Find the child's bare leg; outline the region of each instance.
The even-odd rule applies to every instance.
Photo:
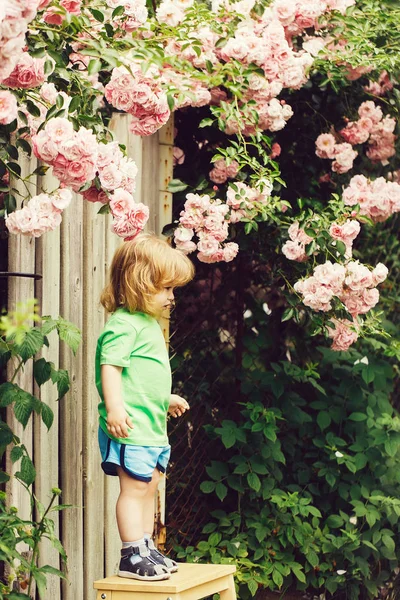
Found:
[[[166,566],[171,573],[172,573],[178,570],[178,566],[176,562],[165,556],[157,549],[153,542],[152,537],[154,527],[155,505],[155,496],[160,476],[158,469],[154,469],[152,480],[149,484],[148,493],[146,497],[146,502],[144,510],[144,534],[147,545],[151,552],[151,557],[159,564]]]
[[[144,508],[147,502],[147,498],[149,483],[137,480],[128,475],[121,467],[117,467],[120,484],[120,493],[116,507],[116,513],[117,521],[120,537],[122,542],[130,542],[142,539],[145,531],[144,526]]]
[[[151,537],[153,533],[154,526],[155,510],[155,495],[157,491],[157,488],[160,477],[160,473],[157,468],[153,471],[152,481],[146,485],[148,485],[147,492],[145,498],[143,518],[144,526],[144,532],[147,536]]]

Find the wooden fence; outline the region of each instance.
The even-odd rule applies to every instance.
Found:
[[[68,581],[62,582],[50,575],[46,598],[53,600],[90,600],[95,597],[92,586],[94,580],[115,573],[119,555],[120,544],[114,515],[118,486],[117,478],[105,477],[101,471],[97,437],[98,422],[97,413],[98,396],[94,383],[94,357],[97,338],[106,318],[105,312],[98,302],[113,254],[121,240],[110,231],[110,217],[96,214],[100,204],[92,204],[75,195],[71,205],[64,212],[61,228],[37,239],[20,236],[10,236],[8,271],[42,275],[42,279],[10,276],[8,309],[12,310],[17,302],[37,297],[43,315],[62,316],[76,324],[82,330],[83,342],[75,357],[62,342],[59,347],[55,334],[50,334],[50,349],[42,353],[58,367],[68,369],[71,380],[71,390],[60,402],[56,402],[52,384],[45,384],[40,391],[41,399],[51,406],[56,417],[49,433],[38,417],[23,430],[10,411],[8,420],[34,458],[37,471],[34,492],[43,503],[49,498],[53,487],[62,488],[61,502],[74,506],[68,510],[53,513],[58,533],[68,555]],[[136,200],[150,206],[150,217],[147,229],[160,234],[163,226],[172,220],[172,194],[166,190],[172,174],[173,126],[172,120],[151,138],[140,138],[128,133],[128,115],[114,114],[111,125],[116,140],[126,146],[128,155],[135,160],[138,167]],[[18,482],[11,480],[7,490],[10,503],[17,506],[23,518],[29,516],[28,496]],[[55,190],[57,182],[50,173],[29,183],[32,193]],[[58,553],[47,543],[41,550],[40,563],[59,567]],[[15,382],[28,391],[36,392],[31,367],[26,367]],[[165,535],[163,491],[159,489],[157,529],[161,541]],[[35,159],[26,158],[20,162],[23,176],[36,169]],[[168,321],[162,324],[168,339]],[[8,460],[7,469],[10,473],[15,469]]]

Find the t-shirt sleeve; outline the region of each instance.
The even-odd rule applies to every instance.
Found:
[[[100,357],[100,364],[106,364],[123,367],[129,367],[131,354],[134,348],[137,337],[137,332],[131,324],[123,320],[113,320],[104,332],[101,342]]]

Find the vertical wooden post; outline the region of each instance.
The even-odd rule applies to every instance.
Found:
[[[116,503],[119,493],[119,483],[118,478],[104,475],[105,483],[105,534],[104,538],[105,548],[105,576],[112,575],[117,572],[121,546],[116,522],[115,509]],[[112,221],[111,215],[107,215],[106,220],[106,254],[105,269],[108,277],[109,270],[114,253],[117,248],[122,242],[121,238],[112,233],[110,228]]]
[[[173,176],[173,141],[174,121],[172,116],[167,124],[158,131],[158,155],[159,167],[158,171],[159,177],[158,184],[159,188],[158,195],[158,206],[153,208],[155,219],[155,231],[161,237],[163,228],[172,221],[172,193],[168,191],[168,185]],[[155,511],[156,515],[155,532],[156,539],[159,546],[164,546],[166,541],[165,509],[166,481],[164,475],[161,479],[157,494]],[[163,318],[160,323],[162,328],[167,345],[169,345],[169,319]]]
[[[83,566],[84,562],[83,543],[83,464],[82,456],[83,438],[83,421],[82,396],[83,378],[87,376],[83,372],[83,356],[82,347],[79,348],[76,357],[72,356],[70,349],[61,344],[60,353],[60,366],[68,370],[71,381],[71,389],[61,402],[60,411],[60,455],[62,502],[74,505],[62,514],[62,540],[68,556],[68,581],[62,583],[62,600],[76,600],[84,597],[83,584]],[[71,205],[64,211],[61,229],[61,297],[60,307],[62,316],[71,321],[81,329],[83,325],[83,200],[80,195],[74,195]]]
[[[35,482],[35,492],[40,501],[45,505],[51,495],[51,488],[60,487],[59,476],[59,405],[56,386],[47,381],[40,389],[40,399],[51,407],[54,414],[54,420],[49,432],[40,417],[35,414],[34,427],[34,458],[37,471],[37,476]],[[39,302],[40,314],[58,317],[60,313],[60,228],[47,233],[36,241],[36,271],[42,275],[42,279],[37,282],[35,295]],[[58,552],[47,539],[43,539],[41,544],[38,565],[42,566],[48,564],[56,568],[60,568],[60,557]],[[43,347],[42,357],[54,363],[55,368],[59,369],[59,346],[57,332],[53,331],[48,336],[50,344],[50,348]],[[47,595],[53,600],[60,600],[61,586],[60,578],[53,575],[47,575]],[[58,181],[50,172],[43,177],[39,179],[39,192],[50,192],[58,187]],[[55,535],[59,537],[59,526],[60,512],[53,512],[51,516],[55,525]]]
[[[97,214],[99,207],[83,200],[84,206],[84,243],[83,250],[84,272],[83,297],[83,361],[84,373],[82,393],[83,421],[83,487],[84,509],[84,598],[90,598],[92,594],[92,581],[103,575],[104,563],[104,478],[101,469],[97,438],[98,434],[98,414],[97,407],[99,400],[95,382],[95,360],[96,342],[105,321],[105,312],[99,301],[105,281],[105,266],[106,260],[105,231],[106,225],[104,216]]]
[[[30,237],[10,235],[8,249],[8,271],[31,274],[35,273],[35,239]],[[34,298],[34,278],[20,276],[18,277],[10,277],[8,283],[8,311],[15,310],[18,303]],[[7,500],[8,504],[17,507],[20,518],[25,519],[31,519],[30,499],[28,493],[18,481],[12,477],[6,486]],[[7,423],[25,446],[30,456],[33,456],[33,424],[31,418],[24,430],[15,417],[12,409],[7,409]],[[14,382],[28,392],[33,393],[33,374],[32,361],[30,360],[19,372]],[[30,181],[26,183],[27,189],[21,180],[14,180],[11,185],[20,191],[21,196],[16,197],[19,205],[20,199],[36,193],[36,177],[32,177]],[[36,158],[23,154],[20,158],[19,163],[21,170],[21,177],[25,177],[34,171],[37,165]],[[6,461],[6,471],[12,476],[20,467],[20,462],[13,465],[7,452]],[[29,556],[30,551],[28,546],[24,544],[18,549]],[[8,377],[13,374],[15,368],[9,367]]]

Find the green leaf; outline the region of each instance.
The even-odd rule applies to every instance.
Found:
[[[373,382],[375,378],[375,371],[373,367],[373,366],[368,364],[364,366],[361,372],[362,379],[364,380],[367,385]]]
[[[40,329],[34,327],[28,331],[23,334],[22,342],[16,346],[16,348],[23,361],[25,362],[40,350],[44,343],[44,337]]]
[[[80,107],[81,99],[79,95],[75,95],[72,99],[68,107],[68,112],[71,113],[78,109]]]
[[[358,412],[353,412],[355,413],[350,414],[348,418],[349,420],[357,422],[361,422],[367,420],[367,418],[368,418],[366,414]]]
[[[281,573],[276,569],[274,569],[272,573],[272,578],[274,582],[278,587],[279,588],[282,586],[283,582],[283,577]]]
[[[33,371],[34,377],[39,387],[50,379],[51,375],[52,368],[51,363],[47,361],[42,357],[34,362]],[[43,333],[43,327],[42,330]]]
[[[52,425],[54,418],[54,414],[52,410],[46,403],[42,402],[41,405],[41,417],[48,430],[49,430]]]
[[[10,382],[6,382],[0,385],[0,407],[5,407],[11,404],[14,400],[20,388],[16,385]]]
[[[390,457],[394,457],[399,449],[399,444],[398,440],[394,437],[389,437],[385,443],[384,446],[386,452]]]
[[[5,483],[10,480],[10,476],[6,473],[4,471],[0,470],[0,483]]]
[[[35,580],[41,600],[46,600],[46,592],[47,580],[44,574],[39,571],[40,570],[36,570],[31,572]]]
[[[395,543],[392,537],[386,534],[385,533],[382,537],[382,541],[386,548],[392,553],[394,553],[395,549]]]
[[[292,564],[291,567],[291,569],[294,574],[299,581],[303,583],[306,583],[306,579],[305,575],[301,569],[301,565],[296,565]]]
[[[287,308],[283,313],[281,320],[283,322],[288,320],[292,318],[294,314],[294,309],[292,308]]]
[[[51,378],[52,382],[57,384],[58,395],[58,399],[60,399],[69,391],[70,385],[69,375],[68,371],[62,369],[58,370],[52,369]]]
[[[216,484],[212,481],[204,481],[200,484],[200,488],[202,492],[207,494],[213,492],[215,489]]]
[[[167,189],[169,191],[173,193],[179,192],[180,191],[184,191],[188,188],[188,184],[187,184],[183,182],[179,179],[172,179],[169,183]]]
[[[210,546],[218,546],[222,538],[222,536],[219,532],[215,532],[211,534],[208,539],[208,542]]]
[[[41,113],[39,108],[32,101],[28,99],[27,101],[26,99],[26,106],[28,111],[32,116],[36,117],[40,117]]]
[[[31,156],[32,149],[31,146],[28,141],[22,138],[18,138],[16,142],[17,147],[21,148],[28,156]]]
[[[89,8],[89,10],[95,19],[101,23],[105,22],[104,21],[104,14],[99,10],[93,8]]]
[[[234,469],[234,474],[238,474],[241,475],[246,474],[249,470],[249,466],[247,462],[244,462],[240,464]]]
[[[57,327],[60,339],[66,343],[70,347],[75,355],[80,344],[82,337],[81,331],[77,326],[70,322],[64,319],[59,318]]]
[[[15,447],[11,449],[10,456],[12,463],[14,463],[20,459],[23,456],[24,452],[23,448],[20,446],[13,446]]]
[[[101,70],[102,66],[102,61],[98,58],[95,58],[91,59],[88,65],[88,75],[92,75],[97,73]]]
[[[12,431],[9,426],[5,422],[0,419],[0,448],[6,446],[14,441],[14,435]]]
[[[306,557],[308,561],[311,565],[312,567],[316,567],[318,565],[319,561],[317,554],[312,550],[311,549],[306,552]]]
[[[341,516],[337,515],[330,515],[326,520],[326,525],[330,528],[337,528],[342,527],[343,523],[344,525],[344,520]]]
[[[47,573],[55,575],[61,578],[66,579],[66,577],[64,573],[58,569],[50,565],[45,565],[42,567],[40,567],[39,571],[43,573]]]
[[[322,431],[327,428],[328,428],[331,423],[331,418],[330,414],[326,411],[320,411],[317,416],[317,422],[319,426]]]
[[[212,126],[214,122],[214,120],[210,118],[205,118],[200,122],[199,127],[202,128],[209,126]]]
[[[21,466],[21,470],[14,475],[21,480],[28,485],[28,486],[32,484],[35,479],[36,475],[36,471],[31,459],[26,455],[22,457]]]
[[[15,196],[10,193],[8,193],[4,195],[4,203],[7,213],[9,214],[15,211],[17,207],[17,204]]]
[[[115,17],[121,16],[123,15],[125,11],[124,6],[118,6],[113,10],[112,15],[112,19],[117,18]]]
[[[252,472],[247,475],[247,480],[248,484],[251,488],[257,492],[261,489],[261,483],[260,479],[256,473]]]
[[[23,426],[25,428],[29,420],[30,416],[33,411],[35,407],[35,399],[32,395],[25,391],[19,388],[15,395],[14,407],[14,414],[17,419]]]
[[[252,577],[247,583],[248,588],[252,597],[254,597],[258,589],[258,583]]]
[[[217,483],[215,490],[216,494],[221,501],[223,501],[225,498],[227,494],[227,488],[223,483],[219,482],[220,483]]]
[[[366,540],[362,540],[362,542],[363,544],[377,552],[378,552],[377,548],[370,542]]]

